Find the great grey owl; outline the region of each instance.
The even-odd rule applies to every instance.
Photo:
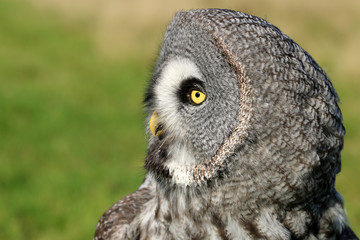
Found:
[[[167,29],[145,98],[146,109],[148,113],[149,131],[153,133],[149,138],[148,153],[145,160],[146,177],[139,189],[116,203],[103,215],[98,223],[94,239],[281,239],[358,239],[348,226],[343,207],[343,199],[334,187],[336,173],[340,172],[344,130],[337,94],[325,73],[309,54],[276,27],[259,18],[231,10],[204,9],[178,12]]]

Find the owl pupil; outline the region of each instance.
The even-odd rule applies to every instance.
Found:
[[[196,98],[199,98],[200,97],[200,93],[198,92],[196,92],[195,95]]]

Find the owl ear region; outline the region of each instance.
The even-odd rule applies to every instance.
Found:
[[[160,124],[159,117],[157,112],[153,112],[153,113],[150,118],[149,123],[150,133],[151,131],[152,135],[159,137],[159,136],[163,134],[162,125]]]

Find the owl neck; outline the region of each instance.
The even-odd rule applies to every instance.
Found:
[[[183,152],[179,147],[177,152],[169,151],[171,142],[163,141],[157,141],[149,150],[146,160],[146,167],[149,173],[156,181],[159,189],[175,199],[182,195],[188,199],[200,198],[204,202],[211,202],[212,206],[227,211],[253,212],[257,212],[263,207],[273,207],[281,209],[306,209],[310,211],[321,211],[316,209],[312,210],[313,206],[320,208],[335,196],[334,177],[322,168],[324,164],[312,169],[304,169],[309,166],[305,162],[302,173],[296,172],[292,167],[293,163],[283,164],[285,160],[267,161],[266,157],[261,161],[248,157],[254,149],[246,146],[236,153],[229,157],[221,152],[229,153],[231,149],[220,149],[216,155],[209,161],[202,164],[195,164],[196,161],[186,148]],[[275,155],[269,151],[265,151],[270,156]],[[269,166],[260,162],[270,162]],[[187,159],[184,163],[178,159]],[[305,182],[312,185],[304,185]],[[324,184],[323,179],[327,180]]]
[[[334,191],[327,199],[317,205],[304,203],[300,203],[286,206],[277,202],[272,202],[261,197],[254,199],[248,196],[247,198],[241,196],[236,183],[230,181],[225,184],[219,182],[200,187],[169,185],[164,181],[157,179],[156,181],[156,213],[159,219],[191,223],[195,221],[199,230],[206,225],[213,224],[217,227],[226,229],[227,232],[243,232],[241,236],[245,236],[251,239],[267,238],[268,239],[290,239],[290,237],[303,238],[312,235],[321,239],[321,237],[335,236],[342,228],[345,224],[345,215],[343,210],[341,197]],[[267,232],[270,223],[272,232]]]

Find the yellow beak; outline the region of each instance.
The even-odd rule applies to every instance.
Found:
[[[161,126],[157,112],[153,112],[153,113],[150,118],[149,122],[149,126],[151,133],[155,136],[159,136],[164,133],[163,132],[161,128]]]

